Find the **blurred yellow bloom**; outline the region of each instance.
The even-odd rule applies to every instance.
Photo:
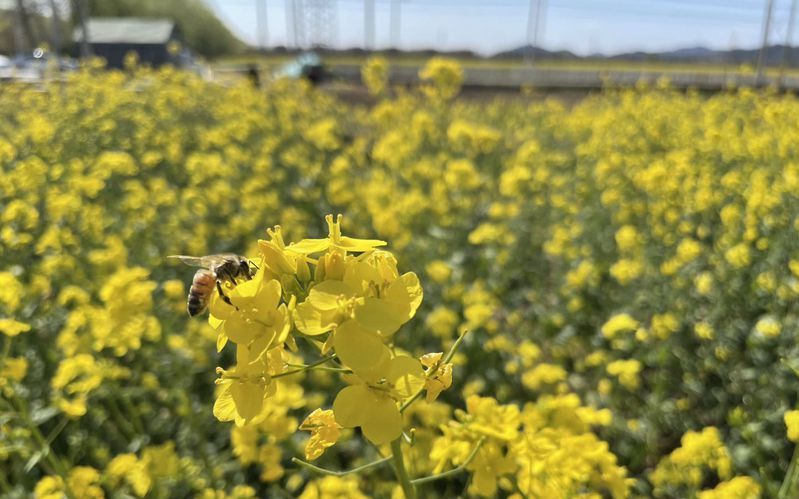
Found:
[[[358,478],[354,476],[350,477],[342,477],[326,476],[309,482],[299,496],[299,499],[367,499],[367,496],[360,491]]]
[[[795,443],[799,441],[799,410],[793,410],[787,411],[784,415],[784,421],[787,428],[787,435],[788,439]]]
[[[761,487],[756,481],[747,476],[741,476],[719,483],[713,490],[706,490],[699,492],[697,499],[759,499],[761,496]]]
[[[117,487],[124,485],[129,486],[133,493],[139,497],[144,497],[150,489],[152,481],[145,463],[137,458],[136,454],[121,454],[114,457],[106,466],[105,473],[109,480],[111,485]]]
[[[12,337],[16,336],[24,332],[30,331],[31,327],[30,325],[25,323],[19,322],[15,320],[6,318],[0,318],[0,331],[7,336]]]
[[[64,489],[64,480],[59,476],[45,476],[38,481],[34,490],[34,494],[37,499],[61,499],[65,496]]]
[[[71,469],[67,479],[67,485],[70,491],[74,496],[89,499],[101,499],[105,497],[103,490],[100,485],[101,477],[99,472],[94,468],[83,466],[79,466]]]
[[[620,313],[622,314],[617,314],[610,318],[601,328],[602,335],[609,339],[613,339],[619,333],[625,331],[635,331],[640,324],[627,313]]]

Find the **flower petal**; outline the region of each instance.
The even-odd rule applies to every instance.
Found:
[[[282,290],[280,282],[274,279],[271,279],[263,282],[252,302],[252,306],[258,310],[260,316],[262,316],[268,312],[276,309],[280,301]]]
[[[293,316],[296,327],[304,334],[313,336],[322,334],[331,330],[335,327],[335,323],[323,323],[322,313],[307,300],[297,306],[294,312]]]
[[[362,239],[358,239],[345,236],[341,236],[338,241],[337,246],[347,251],[354,252],[363,252],[368,251],[376,247],[386,246],[387,242],[380,240]]]
[[[232,382],[227,381],[215,402],[213,408],[213,415],[220,421],[225,422],[234,420],[236,416],[236,407],[230,390]]]
[[[333,410],[336,422],[343,427],[350,428],[360,426],[363,420],[374,417],[364,410],[366,406],[373,398],[368,388],[364,385],[352,385],[346,387],[339,392],[336,397],[333,404]]]
[[[324,239],[305,239],[297,243],[292,244],[287,247],[287,249],[293,252],[305,255],[325,251],[330,247],[330,240],[326,238]]]
[[[343,282],[338,280],[326,280],[311,288],[307,301],[305,302],[310,303],[317,309],[323,311],[329,311],[336,310],[339,305],[339,299],[342,295],[347,298],[354,296],[355,292],[352,288]]]
[[[356,372],[372,369],[382,361],[385,356],[389,355],[389,351],[379,336],[362,328],[358,323],[352,320],[348,320],[340,325],[335,330],[333,344],[337,355],[344,363]]]
[[[394,401],[387,397],[378,397],[367,406],[362,408],[363,411],[368,411],[368,417],[365,418],[361,426],[365,437],[375,444],[380,445],[388,443],[400,437],[402,433],[402,416]]]
[[[355,307],[354,314],[356,320],[366,329],[378,333],[384,338],[394,334],[407,319],[398,314],[396,308],[392,306],[389,302],[376,298],[367,297],[363,299],[363,303],[359,304]]]
[[[246,421],[253,418],[259,414],[263,406],[265,388],[262,384],[235,382],[230,386],[230,392],[238,414],[242,418]]]

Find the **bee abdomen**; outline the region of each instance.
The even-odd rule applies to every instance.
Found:
[[[207,307],[209,298],[214,288],[216,281],[214,274],[210,271],[205,269],[201,269],[196,272],[189,292],[187,304],[187,310],[190,316],[195,316],[203,312]]]
[[[194,316],[198,315],[204,311],[207,306],[207,301],[201,297],[195,294],[190,294],[188,300],[187,306],[187,310],[190,316]]]

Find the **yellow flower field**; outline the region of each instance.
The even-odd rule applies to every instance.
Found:
[[[799,196],[799,99],[744,87],[709,96],[657,86],[605,91],[571,106],[523,97],[486,103],[458,100],[463,71],[455,62],[435,58],[420,74],[425,83],[415,90],[388,88],[386,62],[376,59],[364,66],[364,80],[376,99],[373,105],[350,105],[299,82],[279,81],[259,90],[246,83],[221,86],[172,69],[107,71],[95,65],[45,85],[5,84],[0,96],[0,489],[3,497],[302,498],[364,497],[699,498],[799,497],[799,463],[791,460],[799,433]],[[209,288],[209,313],[189,318],[185,307],[194,270],[168,255],[245,255],[237,276]]]

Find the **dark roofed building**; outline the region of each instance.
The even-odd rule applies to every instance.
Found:
[[[168,19],[146,18],[112,18],[91,18],[87,24],[88,41],[94,55],[104,58],[109,67],[122,68],[126,54],[130,52],[136,52],[141,63],[155,67],[168,63],[176,62],[178,54],[170,50],[170,44],[182,42],[181,37],[178,29],[174,22]],[[82,30],[78,27],[74,32],[73,37],[74,41],[79,43],[82,38]]]

